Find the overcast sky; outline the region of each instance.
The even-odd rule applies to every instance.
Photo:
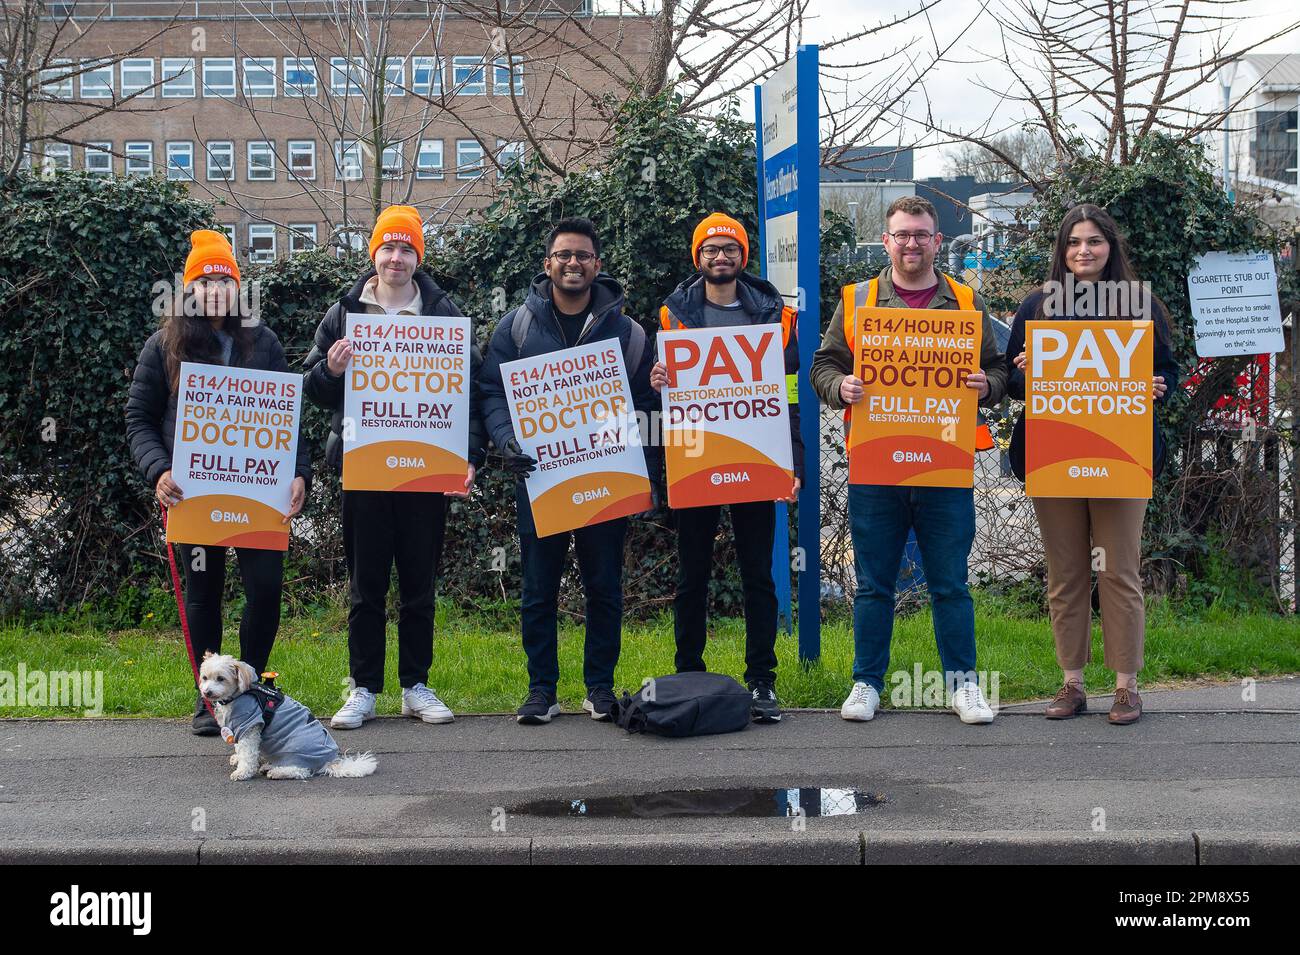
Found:
[[[979,0],[943,0],[932,13],[931,21],[943,46],[960,37],[945,61],[928,75],[926,85],[935,116],[940,122],[969,128],[981,122],[999,105],[996,97],[977,86],[976,79],[991,87],[1009,88],[1012,74],[1005,63],[986,63],[983,53],[1000,49],[998,29],[989,14],[981,14]],[[821,43],[858,25],[890,18],[916,6],[914,0],[811,0],[811,21],[806,24],[804,43]],[[1256,40],[1278,30],[1279,25],[1297,17],[1295,0],[1246,0],[1234,11],[1235,38],[1238,43]],[[918,38],[917,55],[933,54],[928,25],[921,21],[894,28],[892,45],[900,45],[910,37]],[[932,147],[919,149],[915,155],[915,176],[943,175],[944,156],[941,149]],[[864,61],[879,50],[866,40],[825,53],[823,61]],[[1294,34],[1264,46],[1264,52],[1300,52],[1300,34]],[[1020,108],[1017,103],[998,108],[999,117],[1013,118]],[[907,108],[921,111],[925,98],[913,95]],[[878,142],[898,143],[898,133],[877,137]],[[752,100],[742,103],[742,115],[752,115]],[[909,133],[912,138],[920,134],[914,129]]]

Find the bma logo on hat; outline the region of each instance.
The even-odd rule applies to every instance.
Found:
[[[738,235],[735,229],[729,226],[723,226],[711,226],[706,230],[706,234],[710,236],[720,233],[731,235]]]
[[[213,270],[213,265],[209,263],[204,265],[202,269],[204,274],[210,274]]]
[[[381,237],[383,242],[392,242],[397,241],[413,243],[409,233],[396,233],[386,232]]]

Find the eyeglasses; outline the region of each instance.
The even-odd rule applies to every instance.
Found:
[[[917,245],[923,245],[929,242],[933,237],[933,233],[923,231],[919,232],[914,232],[898,231],[900,232],[888,233],[895,242],[903,246],[907,246],[912,240],[916,241]]]
[[[576,259],[578,263],[585,265],[597,258],[595,254],[591,252],[583,250],[579,251],[563,250],[559,250],[549,254],[548,258],[553,258],[562,264],[566,264]]]
[[[723,247],[709,246],[701,246],[700,253],[703,258],[708,260],[712,260],[721,255],[729,259],[739,258],[742,250],[740,246],[736,244],[731,244]]]

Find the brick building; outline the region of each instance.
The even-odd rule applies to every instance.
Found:
[[[45,100],[36,118],[48,132],[75,116],[93,115],[62,141],[38,144],[34,163],[107,175],[161,175],[188,182],[194,195],[212,200],[241,260],[257,262],[325,242],[364,247],[376,206],[402,202],[418,206],[434,237],[490,198],[503,165],[538,147],[562,165],[583,159],[607,123],[596,102],[603,93],[623,91],[647,61],[651,27],[645,19],[589,15],[589,0],[508,0],[489,23],[478,4],[344,0],[263,0],[259,2],[138,0],[131,2],[52,4],[48,29],[60,31],[57,58],[43,74]]]

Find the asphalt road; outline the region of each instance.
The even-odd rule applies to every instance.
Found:
[[[225,743],[192,737],[180,720],[0,720],[0,861],[117,862],[341,861],[594,862],[636,857],[646,861],[984,862],[1300,862],[1300,679],[1260,682],[1249,702],[1238,685],[1145,693],[1146,715],[1136,726],[1112,728],[1104,719],[1109,697],[1098,697],[1090,715],[1061,723],[1040,718],[1041,703],[1006,708],[990,726],[964,726],[950,712],[886,711],[866,725],[843,722],[834,711],[793,711],[777,726],[753,726],[737,734],[679,740],[634,736],[581,715],[565,715],[546,727],[521,727],[508,715],[464,716],[443,727],[390,717],[335,736],[343,747],[375,751],[380,769],[366,780],[230,781]],[[524,808],[568,808],[575,799],[586,815],[538,815]],[[608,796],[613,799],[621,815],[600,815]],[[664,815],[685,810],[713,812],[700,816]]]

